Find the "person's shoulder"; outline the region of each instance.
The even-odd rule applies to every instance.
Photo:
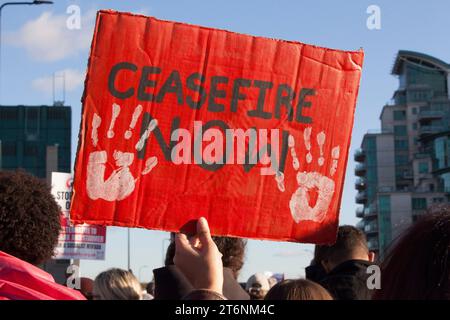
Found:
[[[222,295],[214,291],[203,289],[197,289],[199,290],[194,290],[185,296],[184,296],[182,300],[226,300],[226,298]]]

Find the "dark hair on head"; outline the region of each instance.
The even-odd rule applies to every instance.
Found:
[[[362,250],[368,253],[369,251],[366,237],[364,232],[353,226],[346,225],[338,227],[336,242],[332,245],[316,245],[315,249],[314,258],[314,262],[319,265],[321,261],[329,261],[335,263],[339,263],[344,260],[344,261],[349,257],[357,250]]]
[[[223,266],[228,268],[232,270],[233,274],[236,279],[238,278],[239,272],[242,268],[244,263],[245,250],[246,246],[246,242],[243,238],[220,237],[212,237],[217,246],[219,251],[223,254],[222,258]]]
[[[304,279],[299,279],[297,280],[285,280],[277,284],[269,290],[264,299],[267,300],[333,300],[332,296],[331,296],[327,290],[320,285],[312,281]]]
[[[375,292],[374,299],[381,300],[403,299],[426,300],[450,300],[450,258],[449,254],[450,246],[450,205],[439,205],[431,208],[414,224],[402,234],[389,250],[381,265],[381,289]]]
[[[212,237],[222,255],[223,266],[232,270],[234,277],[237,279],[239,272],[242,268],[244,263],[245,250],[246,246],[246,240],[240,238],[222,237]],[[174,242],[171,242],[167,250],[165,260],[165,266],[173,265],[173,259],[175,255],[175,246]]]
[[[25,261],[35,265],[42,263],[53,256],[59,233],[61,228],[60,221],[60,209],[50,191],[50,189],[44,181],[22,171],[12,172],[4,171],[0,171],[0,250]]]

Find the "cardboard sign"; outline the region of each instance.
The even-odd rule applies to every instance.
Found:
[[[325,243],[334,242],[363,58],[363,51],[349,52],[324,48],[293,42],[251,36],[125,13],[99,11],[86,80],[74,185],[74,196],[71,217],[74,223],[89,223],[177,231],[188,222],[203,216],[207,218],[214,234],[263,239]]]
[[[74,259],[97,260],[105,260],[106,227],[103,226],[89,225],[84,224],[75,226],[70,223],[69,211],[70,207],[72,192],[72,185],[73,179],[71,174],[66,173],[52,172],[52,193],[55,198],[62,211],[61,218],[61,224],[62,230],[59,235],[54,257],[56,259]]]

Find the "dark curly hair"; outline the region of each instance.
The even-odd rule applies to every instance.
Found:
[[[0,250],[32,264],[37,265],[52,257],[61,227],[60,222],[60,209],[51,193],[49,188],[45,182],[33,176],[22,171],[11,172],[5,171],[0,171]]]
[[[242,268],[244,263],[244,259],[246,246],[246,240],[240,238],[222,237],[212,237],[222,255],[223,266],[232,270],[234,277],[237,279],[239,272]],[[173,260],[175,253],[175,246],[174,242],[171,242],[167,250],[165,260],[165,266],[174,265]]]

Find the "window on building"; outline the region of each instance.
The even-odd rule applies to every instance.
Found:
[[[26,118],[30,120],[34,120],[38,119],[39,113],[39,109],[37,108],[27,108],[26,110],[25,108]]]
[[[395,156],[395,164],[398,166],[408,165],[409,161],[409,159],[408,155],[404,155],[398,154],[396,155]]]
[[[413,126],[413,130],[417,130],[418,126],[417,123],[413,123],[412,128]]]
[[[68,113],[64,110],[53,108],[49,108],[47,114],[47,118],[50,120],[65,120]]]
[[[412,198],[412,209],[415,210],[423,210],[427,208],[427,202],[426,198]]]
[[[433,203],[443,203],[444,201],[444,199],[439,197],[440,198],[433,198]]]
[[[394,110],[393,112],[393,116],[395,121],[399,121],[406,120],[406,111],[400,110]]]
[[[18,112],[17,108],[11,108],[5,107],[1,109],[0,119],[3,120],[17,120],[18,116]]]
[[[394,135],[397,136],[406,136],[407,134],[407,127],[403,125],[399,126],[394,126]]]
[[[395,149],[398,150],[408,150],[408,140],[395,140]]]
[[[416,115],[417,113],[417,108],[415,107],[413,108],[412,109],[412,114]]]
[[[1,144],[1,155],[4,156],[16,156],[17,154],[17,146],[15,142],[9,142],[3,141]]]
[[[429,167],[428,162],[420,162],[419,165],[419,173],[424,174],[429,172]]]
[[[37,145],[29,145],[24,148],[24,156],[29,157],[34,157],[39,155],[39,149]]]

